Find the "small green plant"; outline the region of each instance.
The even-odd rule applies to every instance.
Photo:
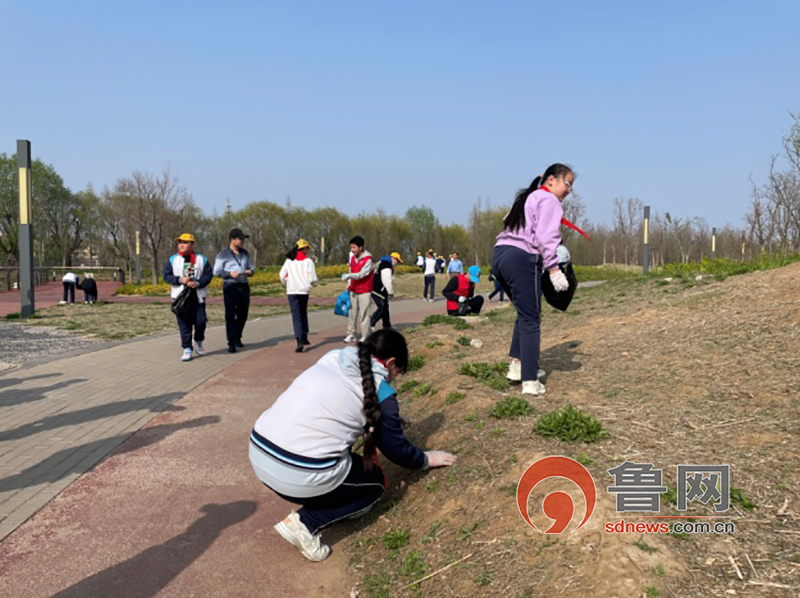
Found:
[[[667,491],[661,495],[661,501],[664,503],[677,505],[677,486],[670,484],[663,484],[667,487]]]
[[[553,411],[538,420],[535,430],[538,434],[547,437],[556,437],[563,441],[580,442],[594,442],[609,436],[608,431],[604,429],[600,423],[594,416],[582,413],[570,404],[560,410]]]
[[[644,552],[650,553],[654,553],[659,551],[659,549],[651,546],[647,544],[643,541],[637,541],[632,544]]]
[[[436,540],[439,534],[439,530],[442,525],[442,521],[438,521],[432,524],[427,533],[422,539],[422,543],[427,544],[432,542]]]
[[[495,575],[495,571],[486,570],[478,576],[475,582],[478,586],[485,586],[491,584],[494,579]]]
[[[449,405],[454,404],[462,400],[466,396],[465,393],[457,392],[451,392],[446,396],[445,400],[445,404]]]
[[[499,391],[504,391],[508,389],[509,383],[505,376],[508,368],[508,364],[504,362],[499,362],[492,364],[486,363],[468,362],[462,365],[458,373],[469,376]]]
[[[496,428],[492,430],[492,436],[493,438],[497,438],[502,435],[505,431],[505,429],[503,428]]]
[[[652,568],[652,572],[657,576],[662,578],[666,576],[666,572],[664,566],[660,563],[658,564]]]
[[[411,579],[417,579],[423,577],[429,568],[424,559],[422,551],[416,550],[408,553],[406,556],[403,569],[404,574]]]
[[[438,480],[434,480],[426,484],[426,490],[431,493],[435,493],[438,489],[438,484],[439,484]]]
[[[460,539],[463,541],[469,538],[476,531],[480,524],[478,521],[474,521],[468,526],[460,526],[459,531],[461,535]]]
[[[463,335],[459,337],[458,336],[457,343],[460,345],[465,346],[469,346],[472,340],[468,337]]]
[[[432,326],[438,324],[452,324],[456,330],[464,330],[473,328],[472,325],[467,322],[462,318],[454,316],[444,315],[434,315],[424,318],[421,325],[425,327]]]
[[[476,428],[478,429],[482,429],[486,426],[486,422],[482,421],[480,421],[476,424]]]
[[[534,414],[534,408],[526,401],[518,397],[508,396],[490,408],[489,413],[490,417],[512,419]]]
[[[504,494],[510,497],[516,496],[517,492],[518,485],[515,483],[510,483],[500,488],[500,491]]]
[[[748,498],[743,489],[737,487],[731,486],[730,491],[730,499],[733,504],[737,504],[747,511],[751,511],[756,508],[756,505]]]
[[[660,595],[660,591],[658,587],[656,586],[649,586],[645,588],[645,594],[647,598],[658,598]]]
[[[448,484],[452,484],[456,482],[458,477],[458,467],[456,466],[452,466],[449,471],[448,474],[447,478]]]
[[[407,371],[410,372],[419,370],[423,368],[425,364],[425,360],[424,356],[419,355],[412,357],[408,361]]]
[[[397,550],[403,547],[408,543],[410,536],[410,532],[405,529],[398,529],[385,533],[382,539],[383,546],[390,550]]]
[[[433,341],[426,344],[426,347],[430,349],[434,349],[434,348],[443,346],[443,343],[439,341]]]
[[[398,393],[403,394],[408,392],[412,390],[420,384],[420,382],[416,380],[410,380],[403,383],[398,389]]]
[[[509,460],[511,464],[516,464],[519,460],[519,459],[518,455],[514,454],[513,454],[509,456]]]
[[[432,393],[432,389],[430,384],[421,384],[414,389],[413,393],[414,397],[418,398]]]
[[[590,467],[596,464],[596,461],[588,457],[587,453],[583,452],[580,456],[575,457],[575,461],[576,461],[585,467]]]
[[[363,585],[366,595],[372,598],[389,598],[390,594],[389,592],[390,578],[388,574],[381,574],[377,575],[369,574],[364,577]]]
[[[467,415],[464,419],[465,422],[472,422],[477,420],[478,419],[478,415],[476,413],[472,413]]]

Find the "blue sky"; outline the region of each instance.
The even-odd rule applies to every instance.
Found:
[[[291,201],[310,208],[331,204],[351,214],[380,207],[397,214],[414,204],[432,205],[443,223],[464,222],[477,196],[502,204],[553,161],[570,162],[578,172],[577,186],[592,221],[610,221],[614,197],[638,197],[656,211],[706,218],[710,225],[740,224],[750,202],[750,175],[761,181],[791,122],[788,111],[800,113],[800,3],[791,0],[679,2],[574,2],[563,4],[528,1],[406,1],[184,2],[49,2],[0,0],[0,55],[5,56],[0,101],[0,152],[13,153],[18,137],[32,140],[34,156],[53,164],[74,191],[91,183],[99,189],[136,169],[158,172],[168,165],[204,209],[223,208],[227,197],[235,209],[255,200]]]

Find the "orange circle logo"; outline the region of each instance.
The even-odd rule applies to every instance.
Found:
[[[517,490],[517,502],[521,515],[528,524],[536,530],[541,532],[531,520],[528,511],[528,500],[535,486],[544,480],[551,478],[564,478],[572,481],[581,489],[586,501],[586,512],[582,521],[572,532],[576,531],[588,521],[596,506],[596,490],[594,482],[588,470],[582,465],[571,458],[560,456],[550,456],[533,463],[523,474],[520,479]],[[555,522],[544,533],[549,534],[560,534],[565,530],[573,518],[575,507],[572,497],[567,493],[558,491],[550,493],[545,497],[542,507],[544,514]]]

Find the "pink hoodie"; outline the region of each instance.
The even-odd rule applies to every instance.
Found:
[[[557,267],[558,261],[556,250],[561,241],[561,237],[559,228],[563,214],[561,203],[555,195],[545,189],[541,188],[528,195],[524,208],[526,223],[524,228],[514,231],[504,230],[497,237],[496,246],[513,246],[529,253],[542,255],[544,267],[550,269]]]

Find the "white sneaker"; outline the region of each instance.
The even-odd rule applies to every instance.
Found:
[[[192,358],[192,350],[191,348],[187,348],[183,350],[183,352],[181,360],[185,362],[189,362]]]
[[[198,356],[201,356],[205,354],[205,350],[201,341],[195,341],[194,344],[194,349]]]
[[[357,340],[355,336],[351,334],[348,334],[343,340],[344,343],[352,343],[356,341]]]
[[[63,301],[59,301],[58,305],[66,305],[67,303],[66,301],[62,300]]]
[[[533,381],[522,381],[522,394],[527,394],[536,396],[540,396],[545,394],[546,390],[545,385],[537,380]]]
[[[293,545],[300,551],[303,556],[309,560],[317,562],[324,560],[330,555],[330,548],[321,542],[320,538],[320,534],[312,535],[306,526],[301,522],[297,513],[293,512],[273,528],[287,541]]]
[[[507,379],[511,381],[521,381],[521,362],[515,361],[509,364],[509,370],[507,374]],[[537,374],[537,379],[543,378],[547,373],[542,369],[538,369]]]

